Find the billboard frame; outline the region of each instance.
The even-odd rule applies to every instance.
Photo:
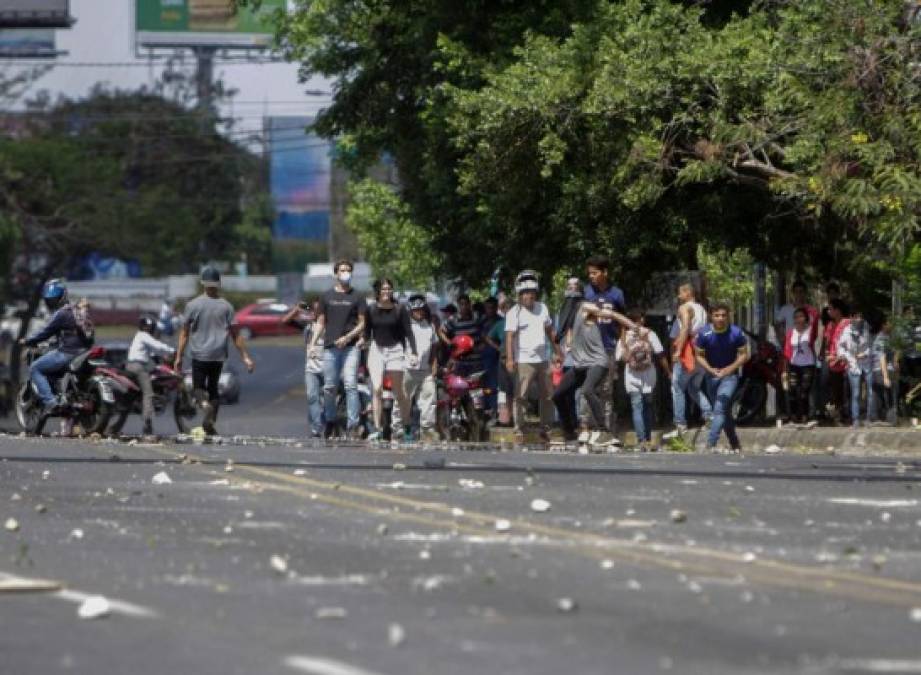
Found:
[[[170,50],[203,48],[222,51],[239,50],[245,52],[256,52],[273,50],[274,45],[274,32],[243,32],[198,30],[194,31],[176,30],[177,31],[141,30],[138,25],[138,13],[139,3],[145,0],[132,0],[134,38],[137,54],[146,49],[148,53],[158,50]],[[284,2],[286,8],[288,2]]]

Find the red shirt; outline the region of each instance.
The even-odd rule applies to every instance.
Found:
[[[837,353],[838,343],[843,332],[849,325],[849,319],[842,319],[836,323],[832,320],[827,324],[825,329],[826,343],[826,355],[832,355],[832,357],[837,358]],[[843,359],[840,361],[833,361],[829,363],[829,369],[833,372],[845,372],[847,369],[847,363]]]

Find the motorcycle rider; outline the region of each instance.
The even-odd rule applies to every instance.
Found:
[[[157,328],[155,319],[147,315],[142,315],[138,322],[138,330],[133,338],[128,351],[126,366],[126,370],[132,374],[137,381],[142,391],[143,436],[148,437],[154,437],[152,422],[154,411],[153,399],[154,393],[150,373],[153,357],[158,354],[165,356],[171,355],[174,351],[172,347],[156,339],[155,334]]]
[[[42,297],[48,309],[53,313],[47,325],[35,335],[21,340],[21,344],[31,347],[55,337],[57,338],[57,347],[34,361],[30,368],[30,377],[37,391],[43,406],[43,414],[47,416],[59,410],[62,404],[54,395],[48,377],[64,370],[76,356],[90,347],[94,341],[94,330],[88,315],[88,304],[85,299],[74,305],[68,301],[67,289],[62,279],[52,279],[43,286]]]
[[[174,366],[177,371],[181,370],[182,360],[186,347],[191,346],[193,389],[205,412],[202,427],[207,435],[216,435],[215,424],[219,407],[219,381],[224,362],[228,357],[228,338],[232,339],[249,373],[253,373],[255,365],[248,352],[243,338],[238,332],[234,323],[234,309],[228,301],[219,297],[221,278],[217,269],[208,265],[201,271],[201,283],[205,291],[187,304],[185,309]]]

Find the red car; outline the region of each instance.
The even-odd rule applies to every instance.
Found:
[[[282,319],[289,309],[287,304],[275,302],[259,302],[247,306],[238,311],[235,316],[235,322],[241,335],[247,340],[254,337],[265,336],[291,335],[300,333],[300,329],[282,322]]]

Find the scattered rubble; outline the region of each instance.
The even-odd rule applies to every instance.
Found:
[[[484,487],[484,483],[480,481],[472,479],[459,479],[458,484],[462,487],[468,489],[479,489]]]
[[[18,532],[20,528],[19,522],[15,518],[9,517],[5,522],[4,526],[7,531],[12,532]]]
[[[111,612],[111,608],[109,602],[104,596],[98,595],[92,596],[85,599],[78,609],[78,616],[82,619],[97,619],[107,617]]]
[[[156,485],[170,484],[173,482],[167,473],[162,471],[154,475],[151,482]]]
[[[495,527],[496,531],[501,532],[508,532],[511,528],[511,522],[506,519],[499,519],[495,521]]]
[[[388,627],[388,642],[391,647],[399,647],[405,642],[406,636],[406,632],[402,625],[395,623],[391,623]]]
[[[568,597],[558,598],[556,605],[558,611],[562,613],[572,613],[578,610],[578,604],[575,599]]]
[[[537,512],[546,512],[550,510],[551,506],[550,502],[544,499],[538,499],[533,499],[530,505],[531,510]]]
[[[670,519],[675,523],[683,523],[687,521],[687,514],[685,511],[678,509],[673,509],[670,513]]]
[[[278,555],[272,555],[270,559],[270,566],[273,570],[279,574],[283,575],[287,573],[288,569],[288,564],[286,560],[282,557]]]
[[[349,615],[346,609],[342,607],[321,607],[316,610],[314,615],[316,619],[327,620],[327,619],[334,620],[339,620],[344,619]]]

